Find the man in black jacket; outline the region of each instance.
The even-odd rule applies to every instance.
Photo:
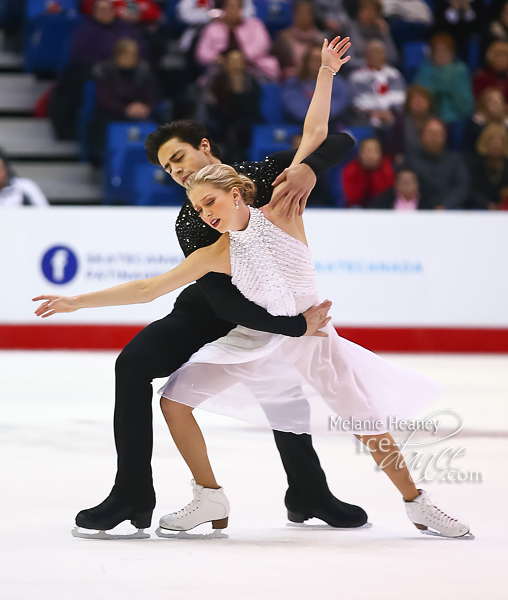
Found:
[[[128,519],[139,528],[149,528],[155,501],[151,467],[152,443],[152,382],[154,378],[167,377],[189,359],[191,355],[205,344],[228,334],[235,326],[240,325],[253,329],[295,337],[306,335],[325,335],[318,331],[326,320],[330,304],[324,303],[296,317],[274,317],[262,308],[246,299],[231,283],[231,278],[222,274],[210,273],[180,293],[171,313],[164,318],[149,325],[134,337],[118,357],[116,365],[116,394],[114,424],[115,440],[118,457],[118,469],[114,487],[107,499],[97,507],[80,512],[76,518],[76,525],[90,529],[108,530]],[[289,486],[285,500],[290,519],[299,522],[316,516],[335,527],[359,527],[367,522],[367,514],[359,507],[344,503],[334,497],[329,489],[310,436],[275,431],[274,435],[288,478]],[[232,165],[240,172],[252,178],[257,186],[256,206],[267,204],[273,195],[272,183],[279,174],[284,181],[277,191],[275,199],[283,210],[290,212],[299,205],[302,210],[318,175],[325,169],[333,167],[344,159],[354,144],[352,138],[346,134],[336,134],[331,136],[299,166],[288,169],[296,151],[279,152],[271,155],[261,162]],[[176,121],[160,127],[147,138],[145,145],[150,163],[163,166],[181,186],[187,178],[206,165],[220,163],[220,152],[203,126],[192,121]],[[176,231],[183,252],[187,256],[195,250],[215,242],[220,234],[204,224],[187,200],[182,207],[176,223]]]

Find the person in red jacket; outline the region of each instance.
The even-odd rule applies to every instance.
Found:
[[[473,94],[477,100],[486,89],[493,88],[498,89],[503,95],[508,103],[508,42],[495,41],[489,47],[486,54],[486,67],[478,69],[473,80]]]
[[[374,138],[367,138],[361,142],[357,159],[350,162],[343,171],[343,188],[346,199],[346,207],[364,207],[394,185],[394,172],[390,157],[383,156],[381,146],[378,140]]]

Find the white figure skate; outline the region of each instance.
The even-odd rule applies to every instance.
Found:
[[[424,534],[447,538],[475,539],[470,532],[470,528],[469,524],[460,518],[443,511],[432,502],[429,495],[423,490],[417,490],[421,493],[414,501],[404,501],[408,517],[420,531]]]
[[[163,516],[160,520],[160,529],[164,530],[181,531],[188,531],[204,523],[211,522],[213,530],[221,530],[227,527],[230,508],[229,503],[225,495],[222,486],[218,489],[205,488],[192,481],[194,499],[180,511]],[[168,537],[166,536],[160,535],[160,537]]]

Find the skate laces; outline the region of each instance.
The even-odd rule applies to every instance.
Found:
[[[202,489],[198,489],[193,479],[191,483],[193,489],[194,499],[188,504],[184,507],[178,511],[170,514],[171,517],[176,518],[182,518],[187,516],[193,512],[197,507],[198,502],[201,498]]]
[[[458,519],[446,513],[434,504],[431,500],[430,496],[426,495],[423,499],[422,505],[424,511],[428,511],[432,516],[445,525],[449,526],[454,522],[459,523]]]

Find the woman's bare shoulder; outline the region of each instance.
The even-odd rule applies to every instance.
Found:
[[[266,205],[260,209],[266,218],[284,232],[307,245],[307,242],[304,229],[302,217],[297,214],[295,214],[290,218],[284,215],[279,215],[277,208],[273,209]]]

